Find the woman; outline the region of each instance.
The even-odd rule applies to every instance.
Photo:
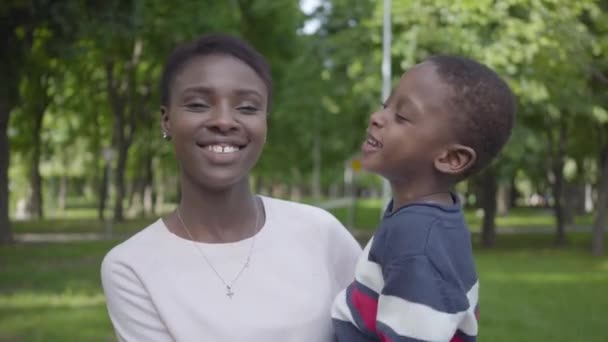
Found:
[[[161,83],[161,125],[165,139],[171,140],[180,166],[181,199],[175,211],[146,228],[110,251],[102,263],[102,280],[110,316],[120,341],[272,341],[315,342],[332,340],[330,308],[334,296],[347,285],[352,276],[360,248],[350,234],[332,215],[318,208],[256,195],[251,192],[247,176],[259,157],[266,139],[267,115],[272,90],[270,72],[263,57],[241,39],[225,35],[210,35],[176,48],[166,63]]]

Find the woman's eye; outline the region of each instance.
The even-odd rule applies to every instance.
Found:
[[[258,108],[253,106],[239,106],[241,107],[237,107],[237,110],[242,113],[249,114],[253,114],[257,112],[258,112]]]
[[[191,109],[189,110],[201,111],[209,108],[209,106],[203,103],[190,103],[186,105],[186,108]]]

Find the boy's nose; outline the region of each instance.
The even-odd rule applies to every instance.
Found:
[[[369,126],[373,126],[378,128],[382,128],[383,126],[382,110],[381,110],[374,112],[370,117],[369,122]]]

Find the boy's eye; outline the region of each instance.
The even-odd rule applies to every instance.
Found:
[[[404,122],[408,122],[411,121],[407,118],[397,113],[395,115],[396,121],[400,123]]]

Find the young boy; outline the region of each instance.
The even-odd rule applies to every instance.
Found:
[[[391,184],[393,197],[378,229],[366,247],[357,265],[354,282],[335,299],[332,313],[337,341],[476,341],[477,332],[478,281],[472,254],[471,241],[458,198],[450,189],[457,183],[480,171],[497,155],[510,136],[515,116],[516,100],[506,83],[494,72],[484,65],[466,58],[451,56],[434,56],[417,65],[404,74],[383,107],[371,116],[366,139],[362,147],[362,168],[385,177]]]

